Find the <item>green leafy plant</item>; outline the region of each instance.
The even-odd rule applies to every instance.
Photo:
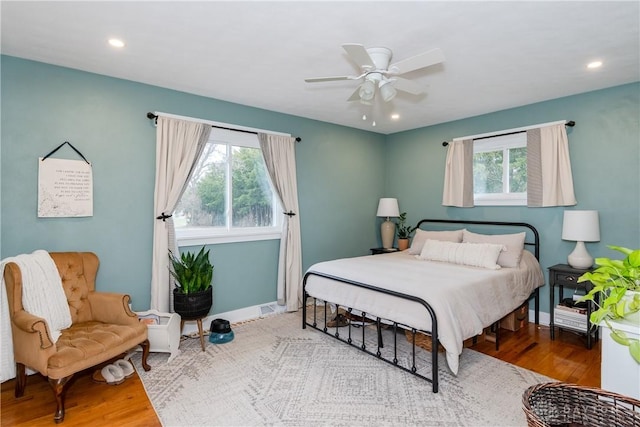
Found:
[[[169,257],[171,264],[170,273],[176,281],[176,287],[184,294],[188,294],[206,290],[211,286],[213,271],[213,266],[210,261],[209,256],[209,250],[205,251],[204,245],[200,250],[196,256],[191,252],[184,252],[178,257],[169,250]]]
[[[408,213],[404,212],[399,215],[399,220],[396,225],[397,225],[397,233],[398,239],[408,239],[417,227],[406,226],[406,214]]]
[[[580,277],[578,282],[590,281],[594,287],[581,299],[593,301],[598,309],[591,313],[590,320],[595,327],[603,321],[611,331],[611,337],[615,342],[628,347],[631,355],[638,364],[640,364],[640,340],[626,336],[624,331],[615,328],[610,320],[628,319],[640,310],[640,249],[633,250],[617,246],[607,246],[626,255],[623,260],[616,260],[608,258],[596,258],[598,268],[591,272],[587,272]],[[634,291],[629,294],[628,291]]]

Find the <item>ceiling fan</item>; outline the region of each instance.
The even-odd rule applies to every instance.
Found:
[[[392,53],[390,49],[383,47],[366,48],[360,44],[343,44],[342,46],[350,57],[361,69],[361,74],[356,76],[338,76],[311,78],[304,79],[308,83],[324,82],[346,80],[363,80],[353,94],[349,97],[348,101],[359,101],[364,104],[371,104],[377,92],[385,102],[391,101],[399,91],[405,92],[416,95],[424,93],[424,89],[416,83],[408,79],[399,76],[410,72],[444,62],[445,58],[441,50],[437,48],[392,64],[390,64]]]

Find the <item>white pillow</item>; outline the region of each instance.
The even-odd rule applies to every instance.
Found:
[[[425,243],[421,252],[418,258],[423,260],[442,261],[451,263],[479,267],[490,269],[500,269],[501,267],[497,263],[498,258],[505,247],[501,245],[486,243],[458,243],[432,240],[428,239]]]
[[[501,253],[498,259],[498,264],[503,267],[516,268],[518,267],[522,256],[526,234],[525,232],[512,234],[494,235],[489,235],[473,233],[465,229],[463,232],[462,242],[469,243],[489,243],[503,245],[507,248],[505,251]]]
[[[450,231],[426,231],[421,229],[417,229],[413,238],[411,246],[409,249],[408,253],[414,255],[419,255],[421,252],[424,244],[427,239],[442,241],[447,241],[459,243],[462,242],[463,229]]]

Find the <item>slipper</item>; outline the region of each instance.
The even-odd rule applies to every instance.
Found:
[[[123,371],[124,379],[129,378],[133,375],[134,371],[132,364],[128,361],[124,359],[116,360],[113,364],[118,367]]]
[[[366,324],[375,323],[375,320],[368,317],[364,317],[364,320],[361,315],[357,315],[350,312],[348,312],[344,314],[345,318],[348,320],[355,326],[356,322],[360,327],[362,324]]]
[[[93,382],[100,384],[106,384],[107,382],[105,378],[103,377],[100,369],[93,371],[92,378]]]
[[[117,366],[113,364],[110,364],[101,369],[103,370],[95,371],[91,378],[98,383],[105,383],[109,385],[117,385],[123,383],[125,378],[122,369]]]
[[[348,325],[349,324],[349,320],[342,314],[337,314],[334,319],[331,320],[327,322],[327,327],[343,327]]]

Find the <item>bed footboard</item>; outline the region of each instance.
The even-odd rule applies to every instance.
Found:
[[[305,274],[303,281],[302,328],[309,326],[390,364],[413,375],[430,382],[434,393],[438,393],[438,352],[439,346],[437,321],[435,313],[431,306],[424,300],[413,296],[326,274],[310,271]],[[323,319],[320,326],[318,316],[318,299],[308,294],[306,288],[308,278],[313,275],[333,280],[349,285],[367,289],[416,302],[424,307],[427,315],[431,318],[432,331],[420,331],[405,325],[400,324],[391,319],[375,318],[377,348],[373,351],[367,344],[365,321],[368,317],[364,311],[359,314],[362,320],[361,326],[357,328],[349,322],[347,326],[346,336],[340,333],[338,323],[335,328],[327,326],[328,320],[327,305],[336,303],[331,301],[324,301]],[[416,363],[416,350],[415,335],[418,331],[430,336],[432,341],[431,358],[431,377],[421,374]],[[398,362],[398,349],[397,334],[399,329],[407,329],[412,331],[413,339],[411,343],[411,359],[410,366],[404,366]],[[393,346],[392,351],[381,352],[384,346],[381,331],[383,327],[393,328]],[[313,312],[309,320],[307,310],[307,301],[309,297],[313,297]],[[345,307],[335,304],[337,308],[336,313],[343,307],[350,314],[359,307]],[[361,338],[358,343],[354,338],[357,333],[361,333]]]

